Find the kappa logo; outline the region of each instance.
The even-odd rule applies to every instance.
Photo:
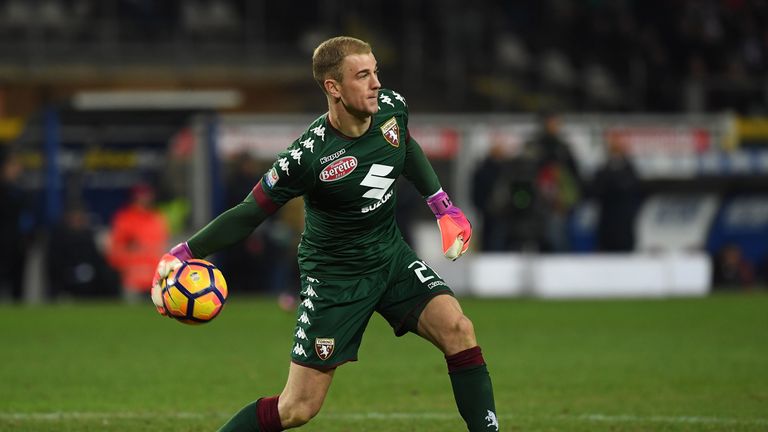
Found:
[[[285,172],[288,175],[290,175],[289,170],[289,162],[286,157],[282,157],[277,160],[281,170]]]
[[[301,164],[301,157],[303,152],[299,149],[292,149],[291,151],[290,149],[290,154],[293,159],[297,161],[300,166]]]
[[[398,93],[394,91],[391,91],[391,92],[394,96],[396,100],[400,101],[402,104],[407,106],[407,104],[404,97]]]
[[[307,138],[306,140],[298,142],[304,147],[304,148],[310,150],[311,153],[315,152],[314,151],[314,140],[311,138]]]
[[[324,142],[325,128],[324,126],[320,125],[310,130]]]
[[[380,127],[381,132],[386,141],[391,145],[398,148],[400,143],[399,138],[399,127],[394,116]]]
[[[316,353],[321,360],[325,360],[329,358],[333,353],[335,345],[335,341],[334,338],[316,338],[315,343],[315,349]]]
[[[385,176],[393,170],[393,167],[387,165],[373,164],[360,185],[370,187],[370,189],[363,194],[363,198],[372,198],[378,200],[384,198],[386,192],[395,180]]]
[[[320,158],[320,162],[321,164],[325,164],[334,160],[345,153],[346,149],[343,148],[330,155],[324,156]]]
[[[341,158],[328,165],[320,172],[319,179],[324,182],[331,182],[339,180],[345,177],[354,171],[358,165],[357,157],[351,156],[347,156],[342,158]]]
[[[317,298],[318,296],[316,292],[311,285],[308,285],[307,287],[301,294],[311,298]]]
[[[312,302],[309,298],[306,298],[302,303],[303,306],[307,309],[314,311],[314,306]]]
[[[392,99],[387,95],[383,93],[381,94],[380,94],[379,98],[381,101],[381,102],[389,105],[394,108],[394,104],[392,103]]]
[[[300,355],[306,358],[307,357],[308,357],[305,350],[304,351],[304,347],[298,343],[297,342],[293,349],[293,353],[297,355],[297,356]]]
[[[302,314],[298,319],[298,322],[300,322],[304,324],[311,325],[308,315],[305,310]]]

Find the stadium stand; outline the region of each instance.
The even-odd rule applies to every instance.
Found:
[[[26,231],[50,227],[72,196],[85,201],[92,218],[105,226],[131,182],[147,177],[158,182],[176,229],[189,229],[222,208],[223,184],[233,162],[231,155],[246,151],[263,163],[291,140],[296,126],[323,106],[307,70],[306,58],[317,42],[333,34],[348,33],[372,41],[386,86],[404,93],[419,124],[413,131],[458,199],[470,204],[469,177],[493,143],[501,143],[507,158],[515,159],[532,134],[536,112],[553,109],[563,114],[563,132],[587,183],[605,158],[605,143],[616,140],[625,147],[638,172],[644,198],[637,228],[639,250],[654,252],[668,239],[660,235],[662,218],[677,213],[696,241],[674,249],[703,251],[715,259],[724,247],[737,243],[761,284],[768,278],[762,201],[768,182],[768,99],[764,81],[768,66],[768,5],[753,0],[597,1],[538,0],[471,2],[426,0],[349,2],[330,0],[302,5],[262,0],[38,0],[0,0],[0,142],[20,157],[27,170],[21,185],[37,205],[23,223]],[[595,206],[587,194],[569,217],[574,253],[595,252]],[[706,195],[707,216],[687,226],[687,205]],[[484,228],[478,212],[468,206],[479,230]],[[427,222],[429,216],[416,212],[415,219]],[[58,164],[43,164],[48,157]]]

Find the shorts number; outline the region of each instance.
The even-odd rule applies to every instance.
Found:
[[[422,261],[418,261],[418,260],[411,263],[408,267],[409,269],[415,267],[414,271],[421,283],[423,283],[432,279],[436,276],[433,275],[425,276],[423,272],[430,268]]]

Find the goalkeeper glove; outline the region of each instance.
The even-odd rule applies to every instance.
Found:
[[[436,216],[442,239],[442,249],[445,257],[454,261],[467,251],[472,233],[471,225],[459,207],[454,206],[446,193],[441,188],[439,191],[427,199],[427,204]]]
[[[194,258],[186,242],[184,242],[175,246],[167,253],[162,256],[158,264],[153,278],[151,290],[151,298],[158,311],[161,315],[168,315],[167,310],[162,299],[162,289],[161,282],[182,265],[182,262]]]

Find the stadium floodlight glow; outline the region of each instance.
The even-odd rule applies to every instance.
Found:
[[[242,95],[238,90],[226,89],[218,90],[113,90],[95,91],[82,91],[75,94],[72,99],[72,105],[79,110],[153,110],[202,109],[228,109],[238,107],[242,101]]]

